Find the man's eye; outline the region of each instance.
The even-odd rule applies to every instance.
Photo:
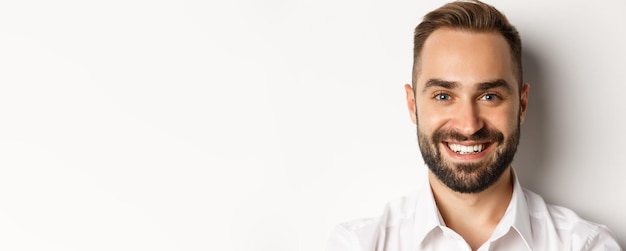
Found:
[[[451,99],[451,96],[448,94],[443,93],[439,93],[437,94],[436,94],[434,98],[439,101],[447,101]]]
[[[498,98],[499,97],[495,94],[486,94],[481,97],[481,100],[490,101],[496,101]]]

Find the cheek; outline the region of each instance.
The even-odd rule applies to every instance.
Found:
[[[438,111],[435,109],[419,109],[422,107],[428,107],[423,105],[422,106],[418,106],[417,111],[417,124],[421,131],[424,132],[429,133],[442,127],[446,122],[449,118],[449,113]]]
[[[515,107],[510,109],[503,109],[495,111],[489,115],[485,116],[489,121],[489,123],[494,127],[507,135],[517,130],[518,125],[519,121],[518,111]]]

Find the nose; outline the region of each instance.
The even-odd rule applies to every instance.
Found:
[[[462,133],[467,136],[471,136],[479,130],[484,127],[484,122],[480,115],[479,107],[475,103],[471,102],[465,102],[457,104],[456,113],[452,114],[453,118],[451,120],[453,124],[452,125],[458,132]]]

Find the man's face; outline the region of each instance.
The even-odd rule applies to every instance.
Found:
[[[425,162],[438,179],[454,191],[465,193],[476,193],[484,190],[496,182],[510,165],[517,148],[519,137],[519,126],[524,117],[527,103],[528,85],[524,85],[520,90],[515,78],[509,46],[504,38],[497,33],[480,33],[444,28],[433,31],[423,46],[415,90],[406,85],[407,99],[413,122],[417,124],[420,149]]]

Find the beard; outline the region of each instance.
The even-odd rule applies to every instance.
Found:
[[[496,182],[502,175],[512,162],[518,146],[520,134],[520,125],[519,120],[515,131],[505,137],[500,131],[483,128],[470,136],[466,136],[456,131],[444,130],[440,130],[436,131],[429,137],[418,129],[418,138],[420,150],[425,163],[434,174],[440,180],[447,186],[454,191],[462,193],[478,193],[485,190]],[[469,141],[467,140],[498,143],[495,151],[495,155],[488,156],[483,160],[479,162],[467,163],[452,163],[443,158],[439,146],[442,140]]]

